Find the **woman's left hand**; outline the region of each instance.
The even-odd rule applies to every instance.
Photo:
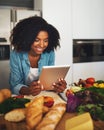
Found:
[[[65,80],[63,78],[59,78],[61,79],[58,79],[58,81],[54,83],[53,84],[52,86],[55,92],[59,93],[63,92],[66,88],[67,84]]]

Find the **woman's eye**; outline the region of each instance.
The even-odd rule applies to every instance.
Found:
[[[39,39],[35,39],[35,42],[39,42]]]
[[[37,39],[35,39],[35,42],[39,42],[48,43],[48,39],[43,40]]]
[[[48,39],[47,39],[45,40],[44,41],[44,42],[48,42]]]

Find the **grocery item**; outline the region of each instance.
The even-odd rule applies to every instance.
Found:
[[[26,109],[24,108],[17,108],[19,109],[15,109],[5,114],[4,119],[8,121],[15,122],[19,122],[24,120],[25,119],[25,115]]]
[[[67,120],[66,119],[65,126],[65,130],[94,130],[93,122],[91,118],[89,113],[88,112],[83,114],[82,114]]]

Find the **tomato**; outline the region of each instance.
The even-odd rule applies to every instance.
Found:
[[[24,98],[24,95],[18,95],[16,96],[12,96],[15,98]]]
[[[49,102],[44,102],[44,106],[51,107],[53,106],[54,102],[55,101],[47,101]]]
[[[44,96],[44,106],[51,107],[52,107],[54,103],[54,99],[52,97],[48,96]]]
[[[66,97],[68,97],[69,94],[73,94],[72,90],[71,89],[67,89],[66,93]]]
[[[91,84],[86,83],[85,87],[88,88],[92,86]]]
[[[90,77],[86,79],[86,83],[89,84],[93,85],[95,81],[95,78],[91,77]]]

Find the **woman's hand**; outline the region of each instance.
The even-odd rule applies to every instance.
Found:
[[[29,86],[29,93],[34,96],[39,94],[41,91],[42,90],[41,85],[39,81],[36,81],[32,82]]]
[[[19,93],[23,95],[31,95],[35,96],[39,94],[41,92],[42,88],[41,83],[40,85],[40,81],[36,81],[32,82],[29,86],[30,87],[26,87],[24,86],[21,88]]]
[[[62,78],[58,79],[58,80],[55,84],[54,82],[52,86],[54,91],[58,93],[59,93],[63,92],[66,88],[67,83],[66,82],[63,78]]]

